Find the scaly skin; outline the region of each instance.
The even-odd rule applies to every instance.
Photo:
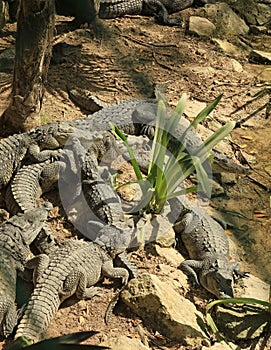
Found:
[[[205,211],[199,208],[190,210],[186,208],[182,212],[181,216],[178,221],[174,226],[175,231],[181,238],[188,252],[190,259],[183,262],[180,266],[181,270],[187,274],[191,282],[196,285],[200,284],[206,289],[218,298],[226,298],[233,297],[232,285],[236,276],[244,276],[244,273],[241,273],[238,263],[229,261],[229,244],[228,239],[221,224],[208,215]]]
[[[79,299],[86,299],[96,295],[99,290],[93,286],[104,276],[112,278],[121,278],[123,283],[126,284],[128,280],[128,273],[125,269],[119,268],[114,268],[112,259],[104,249],[96,243],[79,240],[66,240],[60,247],[50,254],[47,263],[47,267],[44,262],[46,256],[42,256],[44,270],[40,269],[34,290],[25,309],[24,314],[19,324],[15,338],[23,336],[32,342],[38,341],[45,331],[56,313],[62,301],[75,293]]]
[[[7,189],[5,195],[5,200],[8,211],[14,215],[20,212],[24,212],[32,209],[36,207],[36,202],[38,198],[41,194],[46,192],[50,190],[58,179],[58,174],[59,170],[58,161],[52,163],[50,159],[46,161],[41,163],[36,163],[29,165],[25,165],[21,167],[15,175]],[[42,183],[46,181],[46,186]],[[46,172],[46,176],[42,175]]]
[[[1,331],[2,335],[6,337],[11,334],[17,321],[17,313],[15,305],[16,282],[17,272],[19,271],[23,271],[30,254],[29,246],[39,233],[44,225],[48,215],[48,211],[52,206],[47,205],[47,207],[44,205],[19,216],[14,216],[0,226],[0,264],[1,268],[0,273],[0,315]]]
[[[27,157],[36,162],[42,162],[52,157],[57,157],[58,153],[57,149],[64,145],[67,140],[74,132],[74,128],[69,123],[62,122],[58,123],[52,123],[40,126],[26,133],[13,135],[9,137],[2,139],[0,143],[0,188],[5,187],[9,182],[12,176],[21,164],[22,161]]]

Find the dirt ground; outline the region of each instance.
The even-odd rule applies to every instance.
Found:
[[[223,123],[228,120],[243,118],[267,101],[265,97],[231,115],[233,111],[251,99],[252,90],[263,77],[255,78],[264,67],[249,63],[246,52],[235,58],[243,65],[243,71],[234,71],[232,57],[221,52],[211,40],[194,37],[185,33],[185,27],[166,27],[155,24],[153,18],[134,16],[102,22],[102,30],[96,31],[89,27],[73,28],[70,18],[58,17],[57,21],[55,43],[66,43],[62,48],[63,63],[51,63],[41,114],[42,122],[85,117],[85,113],[72,103],[67,92],[67,86],[86,89],[106,102],[113,103],[127,98],[151,96],[155,85],[164,86],[170,108],[175,106],[183,92],[187,92],[191,101],[210,102],[221,93],[225,95],[207,124],[217,120]],[[267,244],[270,256],[271,246],[270,238],[271,228],[269,195],[271,181],[270,146],[270,138],[271,126],[270,119],[265,119],[264,110],[250,120],[246,127],[238,128],[233,132],[232,139],[239,151],[255,157],[254,168],[258,171],[252,173],[251,178],[240,177],[236,185],[228,187],[228,195],[236,204],[245,218],[245,226],[237,236],[238,242],[249,241],[242,258],[254,272],[259,271],[257,267],[266,265],[265,259],[259,252],[260,247]],[[123,334],[133,338],[138,338],[153,349],[188,349],[167,339],[156,332],[154,325],[143,324],[141,320],[122,304],[117,307],[108,327],[103,320],[105,311],[117,285],[108,280],[102,283],[104,289],[104,296],[85,301],[68,300],[60,309],[48,330],[46,337],[52,337],[77,331],[96,330],[100,333],[85,343],[96,343]],[[48,196],[54,200],[55,207],[50,220],[50,224],[56,235],[62,239],[73,236],[75,231],[71,223],[67,222],[57,195],[53,193]],[[155,272],[162,279],[166,277],[159,268],[159,264],[165,260],[144,251],[131,253],[131,259],[137,263],[141,271]],[[2,72],[0,76],[0,114],[6,108],[11,87],[12,73]],[[15,24],[8,24],[0,34],[0,50],[15,44]],[[211,205],[227,211],[227,198],[215,200]],[[270,277],[270,260],[266,270],[268,275],[262,270],[263,278]],[[0,342],[0,349],[5,349],[10,341]],[[203,301],[211,296],[203,292]],[[254,37],[254,43],[258,46],[258,38]],[[271,75],[264,80],[271,82]],[[248,237],[248,231],[255,234]]]

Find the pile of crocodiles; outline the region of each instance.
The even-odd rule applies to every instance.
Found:
[[[36,342],[42,337],[63,300],[75,293],[78,298],[89,298],[101,291],[95,285],[102,277],[121,278],[124,287],[130,278],[136,278],[138,274],[137,267],[129,259],[127,253],[136,232],[136,227],[128,226],[120,199],[110,184],[108,173],[103,170],[120,152],[117,141],[110,128],[110,122],[120,127],[125,134],[146,140],[153,138],[157,108],[157,101],[153,99],[131,99],[103,108],[83,119],[51,123],[40,126],[26,133],[18,134],[2,139],[0,143],[0,190],[8,210],[13,216],[0,226],[0,267],[0,314],[1,332],[4,337],[11,335],[16,328],[15,339],[23,336],[31,342]],[[222,224],[211,217],[202,209],[197,210],[186,200],[178,203],[172,203],[172,211],[176,214],[173,224],[177,236],[181,237],[191,259],[183,262],[180,267],[189,277],[194,284],[199,284],[219,298],[233,297],[232,285],[236,276],[242,276],[238,264],[229,261],[229,243]],[[50,203],[37,205],[43,193],[52,189],[57,183],[63,205],[69,217],[73,213],[75,226],[81,228],[84,238],[77,240],[72,238],[59,243],[45,222],[51,207]],[[25,307],[19,314],[15,306],[15,290],[17,274],[29,279],[29,273],[34,285],[33,291]],[[249,169],[235,163],[228,157],[214,153],[214,164],[227,171],[245,174]],[[190,123],[183,117],[169,143],[169,150],[174,148]],[[187,152],[192,152],[202,143],[194,131],[187,132],[185,145]],[[40,253],[29,258],[33,244]],[[92,215],[87,216],[80,204],[87,208]],[[112,266],[118,258],[122,266],[117,267]],[[110,304],[113,308],[117,298]]]
[[[76,0],[78,1],[70,0],[55,0],[56,12],[61,15],[70,16],[74,16],[79,23],[86,22],[92,22],[97,15],[102,19],[110,19],[127,15],[145,15],[154,16],[159,24],[173,26],[180,25],[180,20],[176,18],[169,18],[169,14],[172,14],[193,6],[202,6],[206,4],[218,2],[217,0]],[[17,0],[8,0],[10,9],[9,10],[11,19],[16,20],[16,14],[19,1]]]

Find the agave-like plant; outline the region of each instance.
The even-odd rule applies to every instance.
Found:
[[[217,326],[212,316],[211,315],[211,309],[217,305],[224,304],[239,304],[256,305],[260,305],[266,307],[267,311],[271,314],[271,304],[270,302],[259,299],[251,298],[228,298],[226,299],[222,299],[213,301],[207,305],[206,310],[206,321],[209,326],[214,334],[216,338],[219,342],[227,344],[229,347],[233,349],[233,348],[228,342],[221,334],[219,331]],[[239,349],[237,346],[236,350]]]
[[[87,331],[85,332],[77,332],[54,338],[48,339],[43,340],[35,344],[31,344],[29,340],[24,337],[20,337],[6,350],[19,350],[25,348],[28,350],[84,350],[82,349],[88,350],[92,350],[111,349],[108,347],[101,346],[82,344],[78,344],[81,342],[98,333],[99,332],[93,331]]]
[[[178,141],[178,145],[172,152],[168,159],[166,157],[168,144],[183,114],[187,99],[186,94],[183,94],[171,116],[167,117],[166,105],[162,96],[158,102],[158,109],[154,136],[151,153],[151,157],[146,178],[143,177],[138,164],[136,160],[132,149],[129,145],[126,137],[117,126],[111,125],[113,132],[125,143],[139,184],[142,192],[142,199],[136,207],[146,212],[150,212],[155,214],[160,213],[167,200],[190,192],[202,191],[206,193],[210,193],[210,182],[206,171],[203,164],[210,155],[212,148],[229,134],[236,124],[231,121],[223,126],[202,143],[191,155],[186,151],[186,136],[189,131],[194,128],[210,114],[219,102],[222,96],[220,95],[197,115]],[[197,186],[193,186],[179,190],[178,189],[190,175],[196,172],[198,182]]]

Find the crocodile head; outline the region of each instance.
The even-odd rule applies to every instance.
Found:
[[[200,282],[203,287],[213,294],[219,299],[232,298],[233,296],[233,290],[232,288],[233,278],[228,271],[218,270],[220,271],[212,271],[205,274],[203,278],[200,278]]]
[[[232,286],[234,281],[233,274],[234,276],[233,269],[233,264],[225,259],[214,257],[205,261],[202,271],[199,276],[199,280],[202,286],[217,297],[218,299],[231,298],[233,297],[233,290]]]
[[[212,165],[212,169],[214,173],[219,173],[223,172],[241,174],[249,174],[252,172],[251,169],[243,166],[239,163],[235,162],[231,157],[219,152],[213,150],[212,153],[213,162]]]

